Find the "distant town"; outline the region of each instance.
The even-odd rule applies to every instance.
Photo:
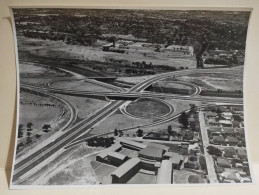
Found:
[[[246,37],[250,13],[233,11],[147,10],[62,9],[22,8],[13,10],[18,50],[20,84],[19,109],[19,122],[17,130],[15,162],[13,166],[12,187],[37,185],[41,186],[56,185],[138,184],[200,184],[231,183],[252,183],[246,147],[246,132],[244,124],[243,99],[243,74],[245,55]]]

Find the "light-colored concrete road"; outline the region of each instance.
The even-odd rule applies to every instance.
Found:
[[[209,144],[209,138],[207,132],[204,116],[203,112],[199,112],[200,129],[202,137],[202,139],[204,150],[204,154],[206,161],[208,173],[208,178],[209,176],[210,183],[219,183],[219,181],[218,181],[214,166],[214,161],[211,155],[209,153],[208,155],[207,149],[206,149]]]

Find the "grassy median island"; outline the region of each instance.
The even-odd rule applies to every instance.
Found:
[[[129,104],[126,109],[128,113],[137,117],[151,118],[155,117],[159,117],[164,115],[170,112],[170,107],[166,104],[161,101],[160,101],[153,99],[143,98],[139,98],[139,99]]]

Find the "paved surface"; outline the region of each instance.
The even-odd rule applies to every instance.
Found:
[[[210,183],[219,183],[218,179],[217,178],[216,171],[215,173],[214,161],[211,155],[209,153],[208,155],[207,149],[206,149],[209,144],[209,138],[207,132],[204,116],[203,112],[199,112],[200,130],[201,131],[202,139],[204,150],[204,156],[206,161],[208,173],[208,178],[209,176]]]
[[[121,100],[115,100],[117,101],[112,101],[109,105],[100,110],[85,120],[75,125],[69,129],[57,138],[47,145],[26,158],[15,164],[14,169],[13,179],[13,183],[18,182],[21,177],[37,166],[45,161],[59,150],[67,146],[73,141],[82,135],[91,130],[91,127],[98,123],[100,121],[104,119],[115,111],[127,101]],[[213,102],[231,103],[242,104],[242,99],[234,98],[228,98],[228,100],[225,98],[206,97],[198,96],[200,89],[197,87],[195,93],[189,96],[171,95],[148,93],[143,93],[144,89],[156,81],[177,75],[185,75],[197,73],[220,73],[223,69],[218,69],[210,70],[202,69],[196,70],[186,70],[164,73],[157,75],[143,82],[137,84],[125,92],[122,90],[118,92],[106,93],[108,92],[92,92],[56,89],[52,88],[49,84],[49,88],[46,88],[24,85],[21,86],[36,90],[46,91],[50,93],[60,93],[85,97],[91,95],[99,95],[107,97],[111,96],[124,97],[134,97],[165,98],[196,101]],[[208,166],[209,176],[213,183],[215,179],[215,170],[213,175],[214,166],[209,168]],[[209,166],[213,165],[213,162],[211,163],[210,155],[205,154],[207,165]],[[205,138],[204,143],[205,147],[209,142]],[[160,121],[160,125],[161,124],[168,121],[170,119],[166,120]],[[202,131],[202,137],[208,137],[203,133],[206,131]],[[230,70],[228,69],[224,69],[224,73]]]

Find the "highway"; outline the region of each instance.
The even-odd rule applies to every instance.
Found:
[[[24,159],[15,165],[14,168],[13,183],[15,183],[19,178],[20,177],[48,158],[60,149],[67,145],[68,144],[76,138],[81,135],[87,130],[91,128],[96,122],[101,120],[103,119],[115,110],[125,102],[122,101],[115,101],[110,104],[99,111],[90,117],[89,116],[88,120],[78,124],[69,129],[62,135],[58,138],[44,147],[40,149],[36,152],[30,156]]]
[[[22,177],[24,175],[40,164],[44,163],[45,161],[59,150],[67,146],[79,137],[86,134],[90,131],[93,126],[117,110],[121,106],[127,101],[125,100],[117,100],[109,102],[109,104],[92,115],[88,118],[69,128],[62,134],[57,138],[50,143],[36,151],[32,154],[21,160],[15,164],[13,172],[12,183],[19,183],[19,181]],[[21,83],[21,87],[37,91],[41,91],[49,93],[55,93],[88,97],[92,95],[99,95],[105,97],[110,97],[114,96],[119,97],[133,97],[162,98],[198,101],[213,102],[242,104],[242,99],[234,98],[227,100],[223,98],[213,97],[205,97],[199,96],[200,89],[195,86],[195,90],[194,94],[184,96],[178,95],[165,94],[151,93],[143,92],[143,90],[155,82],[167,78],[174,76],[179,76],[198,73],[220,73],[220,69],[209,70],[203,69],[198,70],[185,70],[166,73],[162,73],[135,85],[127,91],[120,90],[120,92],[116,86],[117,91],[113,92],[92,92],[72,90],[65,90],[52,88],[50,83],[46,88],[22,84]],[[175,117],[179,117],[179,113],[175,115],[171,115],[151,125],[156,125],[161,124],[167,122],[171,120]],[[80,142],[82,140],[76,140]],[[226,69],[223,70],[226,72]]]

